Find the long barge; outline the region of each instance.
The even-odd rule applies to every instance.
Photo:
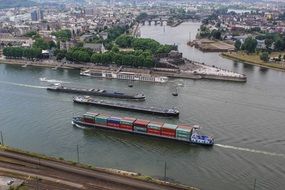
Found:
[[[73,117],[72,122],[73,125],[79,128],[89,128],[93,129],[100,128],[102,129],[119,131],[134,134],[149,136],[159,138],[184,142],[193,144],[197,144],[210,146],[214,145],[214,138],[204,135],[199,135],[199,126],[195,125],[194,126],[188,125],[177,125],[165,123],[138,119],[129,117],[125,117],[121,118],[97,113],[86,112],[83,116]]]
[[[176,117],[179,116],[179,112],[177,109],[171,108],[150,107],[136,105],[130,104],[120,103],[108,101],[101,100],[97,100],[89,96],[77,96],[73,98],[73,100],[76,104],[77,103],[90,105],[97,106],[105,107],[122,109],[127,110],[145,113],[153,114],[157,115],[170,116]]]
[[[100,78],[115,79],[125,80],[134,81],[154,82],[157,83],[164,83],[168,82],[168,77],[162,76],[155,76],[148,74],[139,73],[131,72],[120,72],[102,71],[90,70],[80,71],[80,75],[84,76]]]
[[[128,94],[120,92],[104,90],[105,89],[97,89],[89,88],[91,89],[82,88],[68,87],[60,85],[53,85],[55,86],[47,87],[47,90],[51,91],[68,93],[81,94],[85,95],[100,96],[116,98],[125,99],[141,100],[145,100],[145,96],[142,94]]]

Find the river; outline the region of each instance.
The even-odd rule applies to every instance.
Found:
[[[252,189],[256,178],[256,189],[285,189],[285,127],[284,123],[285,107],[285,73],[249,65],[244,63],[236,62],[222,58],[216,53],[203,53],[186,45],[187,40],[195,36],[200,23],[184,23],[177,27],[145,26],[141,28],[141,36],[153,38],[162,43],[177,44],[184,56],[191,59],[246,74],[248,78],[247,83],[238,83],[203,80],[196,81],[190,80],[172,80],[166,84],[156,84],[141,82],[135,82],[133,88],[128,88],[128,81],[97,79],[80,76],[79,71],[71,70],[56,70],[31,67],[23,68],[19,66],[0,64],[0,113],[1,123],[0,127],[4,137],[4,143],[14,147],[72,160],[77,160],[76,148],[79,144],[80,161],[97,166],[114,168],[138,172],[151,176],[162,178],[164,174],[164,163],[167,162],[167,176],[169,180],[178,182],[204,189],[218,190],[223,189],[241,190],[246,189]],[[209,148],[144,137],[140,137],[122,133],[91,130],[81,130],[71,126],[71,116],[81,114],[87,111],[92,111],[108,113],[118,116],[133,116],[139,118],[159,120],[172,123],[186,123],[199,124],[205,134],[211,134],[215,136],[216,146]],[[121,111],[77,105],[72,103],[72,95],[49,92],[44,88],[48,83],[39,81],[40,77],[68,82],[68,85],[78,85],[132,92],[144,92],[147,98],[143,104],[172,107],[177,107],[181,113],[179,119],[170,119],[125,111]],[[183,84],[179,89],[179,97],[173,97],[171,93],[178,82]]]

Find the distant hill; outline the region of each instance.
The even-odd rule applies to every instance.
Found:
[[[23,7],[28,7],[36,5],[37,4],[33,1],[29,0],[0,0],[0,9],[8,8]]]

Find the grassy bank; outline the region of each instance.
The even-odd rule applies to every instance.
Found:
[[[226,58],[228,58],[234,60],[245,62],[249,64],[257,65],[262,67],[274,69],[282,71],[285,71],[285,64],[273,63],[265,62],[261,60],[260,59],[259,54],[253,53],[255,54],[247,54],[243,52],[229,52],[227,53],[222,53],[221,55]],[[277,56],[281,53],[279,52],[274,52],[270,54],[270,57],[279,57]],[[281,55],[283,56],[282,53]]]

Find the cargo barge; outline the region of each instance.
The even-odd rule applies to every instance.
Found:
[[[91,105],[104,107],[115,108],[133,111],[147,113],[151,114],[167,116],[171,116],[175,117],[179,116],[179,112],[177,109],[171,108],[150,107],[141,106],[137,105],[120,103],[113,102],[101,100],[97,100],[89,96],[77,96],[73,98],[73,101],[76,103]]]
[[[100,96],[125,99],[141,100],[145,100],[145,96],[142,94],[137,94],[131,95],[133,94],[127,94],[120,92],[113,91],[109,91],[102,89],[95,89],[91,88],[91,89],[80,88],[68,87],[60,85],[53,85],[55,86],[47,87],[47,90],[51,91],[68,93],[81,94],[85,95]]]
[[[116,117],[108,115],[96,113],[87,112],[81,117],[73,117],[72,122],[73,125],[79,128],[99,128],[118,131],[127,132],[132,134],[136,134],[149,136],[166,139],[189,143],[194,144],[206,145],[211,146],[214,144],[214,139],[215,138],[199,134],[199,126],[195,125],[194,126],[188,125],[178,125],[165,123],[146,120],[139,119],[128,117]]]

